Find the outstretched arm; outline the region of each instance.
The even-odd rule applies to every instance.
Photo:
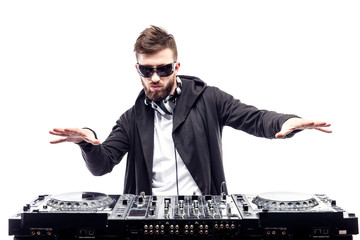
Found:
[[[283,138],[287,135],[294,131],[298,130],[311,129],[315,129],[326,133],[330,133],[332,132],[328,127],[332,126],[331,125],[331,124],[325,122],[317,121],[312,121],[300,118],[290,118],[283,124],[281,130],[274,136],[277,138]]]

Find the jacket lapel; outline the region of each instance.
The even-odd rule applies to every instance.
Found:
[[[154,112],[152,108],[145,105],[143,101],[144,97],[139,97],[136,103],[135,109],[136,111],[136,122],[139,136],[141,144],[142,151],[146,166],[150,184],[152,181],[152,176],[153,158],[154,136]]]
[[[199,79],[195,78],[189,81],[187,76],[180,75],[178,76],[182,81],[183,86],[181,95],[178,97],[175,110],[174,113],[173,128],[173,132],[184,122],[190,110],[201,93],[205,88],[206,84]],[[195,83],[196,80],[199,84],[200,83],[198,87]]]

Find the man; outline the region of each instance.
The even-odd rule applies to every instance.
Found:
[[[143,191],[147,194],[159,195],[220,194],[224,189],[225,178],[222,160],[221,138],[223,126],[229,126],[256,136],[268,138],[279,138],[290,137],[300,130],[307,129],[316,129],[328,133],[332,132],[328,129],[330,123],[304,120],[293,115],[279,114],[271,111],[259,110],[255,107],[244,104],[217,88],[208,86],[198,78],[190,76],[177,75],[181,64],[177,61],[177,50],[174,38],[163,29],[152,26],[143,31],[137,39],[134,49],[137,60],[136,69],[139,74],[143,87],[133,107],[121,115],[108,138],[102,143],[97,139],[94,131],[90,129],[67,128],[69,129],[55,128],[49,133],[62,137],[50,143],[73,142],[79,145],[88,168],[94,175],[102,175],[112,171],[113,167],[127,154],[127,158],[124,193],[138,194]]]

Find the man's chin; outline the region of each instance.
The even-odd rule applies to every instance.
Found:
[[[166,98],[165,97],[161,95],[162,96],[155,94],[151,94],[147,96],[150,100],[157,102],[162,100]]]

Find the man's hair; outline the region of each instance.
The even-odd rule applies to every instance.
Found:
[[[145,29],[138,37],[134,46],[134,51],[138,60],[138,54],[154,54],[164,49],[169,48],[173,51],[173,56],[175,61],[177,61],[177,49],[175,40],[173,36],[173,35],[167,33],[167,31],[162,28],[155,26],[151,25],[151,27]]]

